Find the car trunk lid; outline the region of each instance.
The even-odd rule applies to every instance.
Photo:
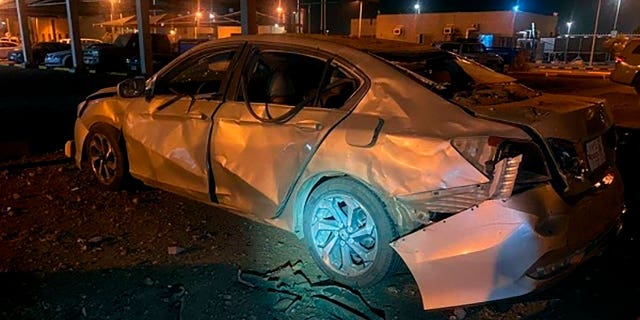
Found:
[[[555,178],[564,180],[564,185],[556,184],[565,196],[570,197],[575,196],[587,191],[609,173],[615,161],[615,134],[611,128],[613,124],[613,118],[611,112],[601,100],[589,98],[570,96],[543,94],[527,100],[497,105],[483,106],[465,106],[478,117],[517,125],[526,129],[541,146],[546,151],[549,168],[560,174]]]

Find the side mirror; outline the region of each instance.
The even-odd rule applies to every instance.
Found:
[[[144,77],[137,77],[131,78],[118,83],[117,88],[117,92],[120,97],[127,98],[133,98],[143,96],[145,93],[145,81]]]

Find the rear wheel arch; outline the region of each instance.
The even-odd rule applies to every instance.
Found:
[[[324,183],[333,179],[344,178],[352,180],[360,184],[374,194],[384,205],[387,214],[393,222],[395,228],[400,232],[404,229],[401,225],[401,221],[404,221],[405,217],[399,217],[400,213],[396,212],[389,204],[393,201],[385,193],[362,180],[348,174],[340,172],[325,172],[307,179],[297,193],[293,206],[293,212],[292,216],[293,220],[294,232],[298,238],[302,239],[304,236],[303,220],[305,208],[314,190]]]
[[[304,242],[315,263],[329,278],[349,286],[366,287],[376,283],[396,271],[400,263],[400,258],[388,244],[395,240],[399,235],[398,227],[393,212],[389,210],[388,204],[375,189],[359,180],[346,175],[317,180],[304,202],[305,206],[301,216]],[[328,202],[333,203],[327,207]]]

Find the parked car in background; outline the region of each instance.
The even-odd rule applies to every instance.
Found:
[[[449,52],[389,41],[320,36],[264,35],[233,37],[204,43],[180,56],[147,80],[140,77],[122,81],[117,87],[100,90],[78,105],[74,139],[65,145],[65,152],[79,167],[88,166],[97,183],[107,189],[118,189],[133,177],[149,185],[163,188],[293,232],[304,241],[314,261],[331,278],[352,287],[370,286],[393,273],[401,258],[416,279],[425,309],[435,309],[519,296],[558,280],[595,255],[620,231],[624,209],[622,182],[615,164],[615,135],[611,110],[600,99],[542,94],[519,84],[516,80]]]
[[[69,68],[73,66],[73,62],[71,54],[71,50],[64,50],[62,51],[53,52],[47,54],[44,61],[45,66],[49,68],[56,67],[65,67]],[[102,47],[106,46],[110,46],[112,44],[105,44],[101,41],[96,39],[82,39],[82,54],[84,54],[84,50],[94,48]],[[67,43],[69,42],[60,41],[63,43]]]
[[[81,38],[80,41],[81,41],[81,45],[82,47],[86,47],[93,44],[99,43],[103,43],[103,41],[98,39],[86,38]],[[59,42],[67,44],[69,44],[71,43],[71,39],[69,38],[62,38],[64,39],[60,39]]]
[[[32,50],[33,64],[38,65],[43,64],[47,53],[65,50],[70,50],[70,45],[58,42],[40,42],[33,45]],[[24,63],[24,57],[23,52],[20,48],[20,50],[15,50],[9,54],[9,60],[18,63]]]
[[[99,71],[128,71],[127,59],[130,59],[139,55],[138,33],[128,33],[119,35],[114,42],[112,46],[104,47],[93,47],[85,50],[83,58],[87,68],[93,69]],[[168,35],[151,33],[151,49],[153,57],[158,61],[165,61],[164,57],[168,56],[175,58]]]
[[[473,41],[453,41],[451,42],[444,42],[436,46],[440,48],[440,49],[460,55],[466,58],[477,62],[497,72],[504,72],[505,62],[503,58],[499,55],[488,51],[486,47],[482,43]]]
[[[612,81],[623,84],[633,86],[638,94],[640,94],[640,39],[636,39],[628,42],[620,54],[615,59],[615,68],[610,77]]]
[[[14,51],[15,50],[22,48],[21,47],[18,43],[9,41],[0,40],[0,59],[7,59],[10,53]]]

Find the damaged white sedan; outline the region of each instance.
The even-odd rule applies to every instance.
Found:
[[[205,43],[187,52],[147,80],[131,79],[98,92],[79,105],[74,140],[67,143],[66,152],[79,166],[86,163],[102,186],[114,190],[131,178],[224,208],[295,233],[305,241],[314,260],[330,278],[351,286],[368,286],[386,277],[403,260],[419,285],[425,310],[463,305],[522,295],[557,279],[600,250],[619,230],[624,209],[621,180],[614,164],[615,138],[610,110],[599,100],[542,94],[520,85],[512,78],[494,72],[454,54],[396,42],[323,37],[277,36],[237,37]]]

